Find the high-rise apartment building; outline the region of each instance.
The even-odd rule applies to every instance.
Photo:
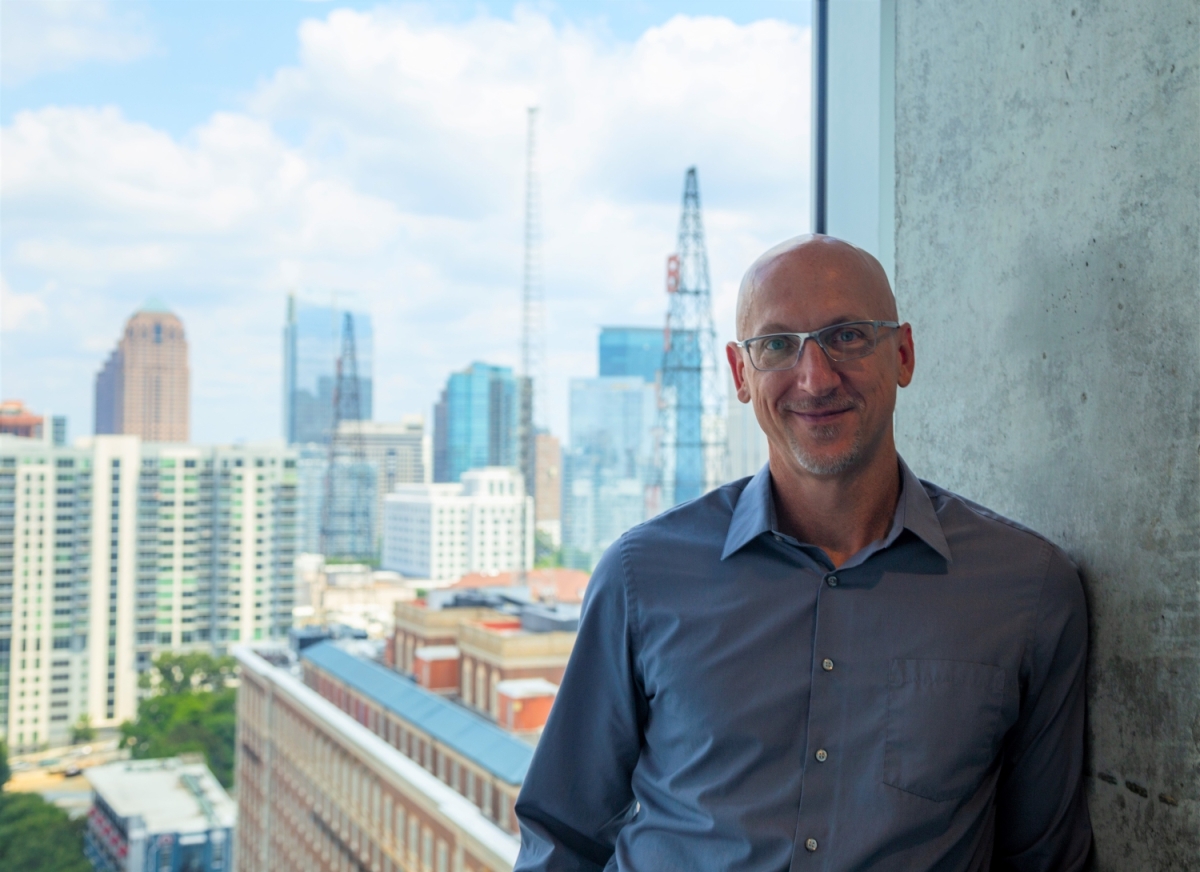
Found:
[[[242,668],[238,698],[236,779],[239,805],[236,860],[237,872],[273,872],[280,869],[451,872],[499,872],[512,869],[520,846],[511,807],[532,755],[530,746],[471,713],[420,688],[385,667],[359,660],[328,642],[303,651],[304,682],[247,649],[237,651]]]
[[[328,443],[331,435],[337,360],[341,352],[341,335],[344,311],[331,306],[313,304],[289,295],[284,333],[284,411],[283,434],[288,444]],[[371,420],[373,407],[373,332],[369,314],[352,313],[359,385],[359,408],[356,416],[348,407],[342,410],[341,420]]]
[[[538,432],[535,438],[535,488],[534,499],[537,530],[545,535],[555,547],[560,546],[562,537],[561,512],[562,478],[562,453],[559,440],[548,432]]]
[[[487,467],[465,471],[460,482],[400,486],[385,499],[383,567],[413,577],[441,580],[456,579],[470,572],[502,572],[531,568],[533,561],[534,500],[524,492],[524,482],[519,470],[511,467]]]
[[[570,380],[570,447],[564,459],[563,510],[563,542],[565,563],[576,568],[591,569],[607,547],[626,530],[647,518],[647,487],[654,481],[657,410],[655,385],[637,376]]]
[[[462,372],[451,375],[434,410],[433,482],[457,482],[466,470],[487,466],[520,466],[520,419],[523,379],[514,375],[511,368],[476,362]]]
[[[604,377],[639,377],[650,383],[657,382],[662,367],[664,351],[664,330],[660,327],[628,327],[613,326],[602,327],[599,336],[599,376]]]
[[[151,301],[127,320],[123,336],[95,379],[95,433],[134,435],[151,442],[187,442],[189,436],[190,400],[188,348],[181,320],[159,303]]]
[[[83,714],[96,726],[114,726],[136,714],[139,675],[162,650],[223,650],[238,641],[284,637],[291,623],[294,580],[296,504],[296,453],[280,445],[207,447],[144,442],[135,436],[98,436],[68,448],[41,441],[0,435],[0,735],[17,751],[66,742],[71,725]]]

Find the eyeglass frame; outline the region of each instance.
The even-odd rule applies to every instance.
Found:
[[[878,332],[879,328],[899,329],[902,323],[895,321],[867,320],[856,320],[829,325],[816,331],[806,332],[778,332],[752,337],[731,343],[736,347],[745,350],[752,366],[758,372],[780,372],[794,369],[802,359],[806,342],[810,339],[814,340],[830,362],[841,363],[865,358],[873,354],[878,346]],[[820,338],[820,334],[851,325],[865,325],[870,324],[875,331],[874,340],[870,347],[865,353],[851,357],[836,359]],[[750,343],[777,336],[798,338],[800,342],[795,361],[791,366],[779,369],[762,369],[755,362],[749,348]]]

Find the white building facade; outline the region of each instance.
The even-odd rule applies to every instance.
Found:
[[[94,726],[114,726],[136,715],[139,676],[162,651],[223,651],[240,641],[283,637],[292,624],[296,520],[295,452],[280,445],[206,447],[167,443],[143,443],[137,436],[109,435],[82,440],[71,448],[40,441],[0,435],[0,734],[15,753],[67,742],[72,725],[86,715]]]
[[[532,568],[534,541],[534,498],[526,494],[522,476],[515,467],[485,467],[464,472],[460,483],[400,485],[385,499],[382,567],[412,577],[451,581],[471,572],[496,573]]]

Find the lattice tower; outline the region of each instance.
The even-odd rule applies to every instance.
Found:
[[[320,542],[322,552],[327,558],[369,560],[375,556],[372,516],[373,492],[373,469],[367,460],[361,426],[361,404],[353,316],[347,311],[343,318],[341,352],[336,362],[336,377],[333,395],[332,425],[325,479]]]
[[[718,366],[716,335],[712,317],[710,277],[702,219],[696,167],[687,169],[676,253],[668,257],[667,286],[669,305],[664,335],[664,353],[659,407],[660,457],[662,468],[661,506],[665,508],[700,496],[724,482],[726,462],[725,396]]]

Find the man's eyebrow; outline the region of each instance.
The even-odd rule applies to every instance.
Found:
[[[850,322],[870,320],[876,320],[854,315],[840,315],[819,326],[815,327],[812,331],[805,331],[797,330],[793,325],[787,325],[777,322],[770,322],[762,326],[759,332],[753,335],[760,336],[778,333],[815,332],[831,326]]]

